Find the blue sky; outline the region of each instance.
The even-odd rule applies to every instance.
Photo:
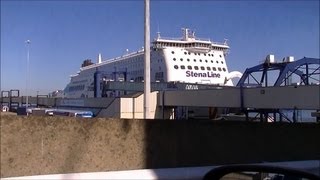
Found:
[[[144,8],[143,0],[121,1],[38,1],[1,1],[1,90],[20,89],[24,92],[26,85],[26,70],[27,50],[25,41],[30,38],[30,74],[29,89],[34,95],[38,90],[41,95],[57,89],[63,89],[69,80],[69,75],[74,74],[78,71],[83,60],[88,58],[96,61],[98,53],[102,53],[104,59],[119,56],[124,53],[126,49],[133,52],[139,49],[144,45],[143,32]],[[230,71],[237,70],[243,72],[247,68],[256,65],[263,60],[267,54],[275,54],[276,59],[281,59],[285,56],[294,56],[296,60],[305,57],[319,57],[319,1],[204,1],[171,1],[151,0],[151,37],[154,38],[158,29],[163,37],[181,37],[181,27],[188,27],[196,31],[196,36],[222,42],[225,38],[229,39],[230,53],[226,60]]]

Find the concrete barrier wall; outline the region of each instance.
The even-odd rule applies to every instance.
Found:
[[[1,177],[21,176],[47,174],[87,172],[149,168],[160,168],[202,166],[233,163],[299,160],[320,159],[320,124],[269,124],[238,122],[197,121],[133,120],[99,119],[79,119],[64,117],[41,117],[31,116],[27,117],[1,114]]]

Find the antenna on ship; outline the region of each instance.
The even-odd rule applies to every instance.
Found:
[[[227,40],[225,37],[224,41],[224,45],[227,45],[228,38]]]
[[[161,38],[160,33],[161,32],[157,32],[157,39],[160,39]]]
[[[188,38],[189,32],[188,34],[189,29],[187,28],[182,28],[183,34],[183,40],[187,41],[188,39]]]
[[[191,35],[190,33],[191,38],[195,38],[195,30],[191,31]]]
[[[159,27],[159,23],[157,23],[157,39],[160,39],[161,38],[160,33]]]
[[[102,62],[102,58],[101,53],[99,53],[98,58],[98,63],[101,63]]]

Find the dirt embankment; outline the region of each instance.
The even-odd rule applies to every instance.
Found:
[[[1,113],[1,177],[7,177],[46,174],[119,170],[192,166],[200,166],[231,163],[239,163],[269,161],[320,159],[320,124],[269,124],[238,122],[190,121],[134,120],[99,119],[79,119],[64,117],[13,116]]]

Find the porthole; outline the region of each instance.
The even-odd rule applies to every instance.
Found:
[[[211,54],[208,54],[208,56],[211,56]]]
[[[218,67],[218,71],[221,71],[222,70],[221,67]]]
[[[216,71],[216,67],[212,67],[212,70],[215,71]]]
[[[200,56],[200,53],[197,54]]]
[[[194,53],[194,55],[197,55],[197,53]]]
[[[211,63],[213,63],[213,60],[211,60]]]
[[[223,60],[222,62],[221,60],[221,64],[224,64]]]
[[[221,55],[218,56],[223,57]]]
[[[226,69],[224,68],[222,68],[225,73]]]
[[[205,70],[205,67],[201,66],[200,68],[201,70]]]
[[[189,55],[192,53],[188,52],[188,56]]]
[[[180,66],[181,69],[185,69],[185,66],[183,65]]]
[[[192,70],[192,66],[191,67],[190,65],[186,67],[190,70]]]
[[[216,61],[217,64],[220,62]]]
[[[206,63],[209,61],[205,60]]]
[[[174,68],[177,69],[178,69],[178,65],[174,65]]]
[[[199,61],[202,62],[201,58]]]
[[[171,53],[174,54],[176,52],[172,51]]]
[[[176,61],[176,58],[173,58],[173,61]]]
[[[204,56],[206,56],[206,53],[204,53]]]
[[[194,66],[194,68],[195,70],[199,70],[199,67],[198,66]]]
[[[196,59],[194,59],[194,62],[196,62]]]
[[[187,55],[187,52],[184,52],[185,55]]]
[[[183,58],[180,58],[180,61],[183,61]]]
[[[207,67],[207,70],[210,71],[212,69],[209,67]]]
[[[189,62],[190,60],[188,57],[187,61]]]

